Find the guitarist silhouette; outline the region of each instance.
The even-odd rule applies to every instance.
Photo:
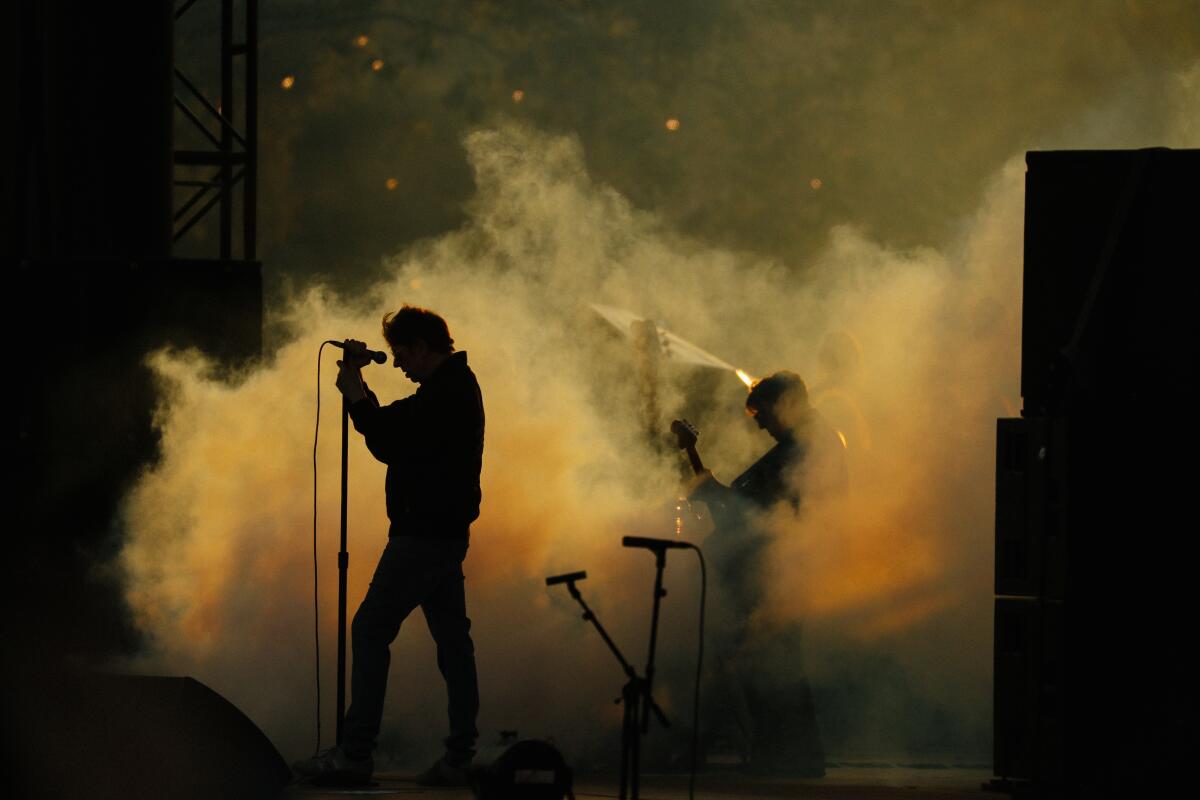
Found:
[[[670,427],[698,479],[689,496],[706,503],[716,527],[703,546],[713,561],[721,610],[714,629],[719,659],[710,696],[716,707],[717,723],[705,738],[710,747],[717,728],[732,715],[741,735],[742,756],[752,770],[815,776],[824,775],[824,760],[810,689],[798,664],[783,678],[766,675],[761,665],[768,661],[796,662],[800,628],[794,625],[749,637],[749,623],[761,606],[765,592],[766,533],[757,523],[758,514],[783,504],[799,512],[803,493],[843,488],[847,477],[842,443],[809,402],[806,384],[795,372],[781,371],[754,383],[746,402],[747,411],[777,444],[728,485],[720,483],[704,465],[696,448],[700,432],[685,419],[674,420]]]

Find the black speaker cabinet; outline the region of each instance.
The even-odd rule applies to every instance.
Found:
[[[1047,510],[1047,470],[1048,446],[1045,419],[998,419],[997,425],[995,520],[996,541],[995,562],[995,594],[1009,596],[1036,596],[1042,594],[1044,583],[1043,569]]]
[[[114,800],[177,798],[181,800],[256,799],[277,797],[291,778],[290,770],[274,746],[250,719],[217,693],[191,678],[91,674],[62,676],[37,686],[27,695],[13,700],[10,720],[19,725],[21,735],[7,745],[11,763],[6,776],[17,783],[17,797],[56,798],[80,797]]]
[[[1021,382],[1025,416],[1053,415],[1069,402],[1107,402],[1116,406],[1160,397],[1165,388],[1184,390],[1195,368],[1197,349],[1195,309],[1200,282],[1200,241],[1197,237],[1200,201],[1200,150],[1156,150],[1027,152]]]
[[[1028,153],[1022,360],[1023,419],[999,421],[997,430],[994,748],[997,775],[1031,780],[1037,794],[1056,797],[1098,796],[1115,791],[1149,796],[1194,757],[1198,662],[1190,635],[1198,615],[1190,531],[1195,528],[1196,453],[1200,451],[1195,396],[1200,284],[1200,151],[1153,150]]]
[[[994,697],[994,773],[1004,778],[1033,779],[1037,773],[1038,717],[1039,708],[1038,697],[1041,656],[1042,604],[1038,598],[997,598],[995,602]]]

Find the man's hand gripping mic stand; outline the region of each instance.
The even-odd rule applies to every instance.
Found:
[[[648,731],[651,713],[664,728],[670,727],[669,721],[652,696],[652,686],[660,601],[666,592],[662,587],[662,577],[665,564],[665,550],[656,550],[657,564],[648,659],[645,678],[639,677],[635,669],[626,659],[584,600],[575,583],[586,578],[586,572],[577,572],[545,579],[547,586],[565,582],[570,595],[577,601],[584,611],[582,618],[592,624],[620,664],[628,679],[622,689],[621,697],[615,701],[623,704],[621,773],[619,799],[624,800],[639,800],[639,784],[641,736]]]

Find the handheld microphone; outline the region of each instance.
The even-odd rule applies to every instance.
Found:
[[[364,353],[375,363],[380,364],[384,364],[388,360],[386,354],[381,351],[376,351],[364,349]],[[341,349],[345,350],[345,346],[343,342],[331,340],[326,340],[325,344],[329,344]]]
[[[622,540],[623,547],[637,547],[649,549],[655,552],[662,552],[668,549],[684,549],[693,547],[692,543],[681,541],[643,537],[625,536]]]
[[[563,583],[571,583],[580,580],[586,579],[587,575],[586,571],[580,571],[571,573],[548,577],[545,580],[547,586]]]

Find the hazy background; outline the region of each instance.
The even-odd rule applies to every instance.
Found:
[[[260,368],[220,381],[192,354],[160,354],[162,457],[129,497],[123,569],[137,618],[152,636],[139,668],[198,677],[250,714],[289,757],[313,747],[311,515],[316,352],[321,339],[357,336],[380,348],[379,315],[408,301],[441,310],[480,378],[488,414],[483,507],[466,567],[484,702],[480,729],[556,737],[579,761],[615,755],[620,671],[566,598],[540,585],[546,574],[587,568],[586,594],[633,660],[642,662],[653,559],[617,546],[621,534],[670,535],[680,474],[677,454],[649,446],[641,433],[632,353],[587,307],[597,301],[645,314],[756,376],[787,367],[807,377],[817,403],[847,436],[852,491],[837,502],[813,503],[801,519],[776,519],[770,605],[756,627],[803,621],[807,647],[780,668],[807,668],[832,756],[987,761],[990,745],[993,420],[1017,413],[1024,149],[1200,145],[1200,13],[1192,3],[433,3],[274,2],[263,10],[261,252],[268,288],[268,351]],[[661,388],[662,410],[696,416],[707,461],[728,481],[771,444],[739,412],[745,391],[734,377],[672,366]],[[442,736],[444,698],[423,621],[414,617],[397,640],[383,750],[398,761],[422,760]],[[332,739],[338,412],[331,352],[324,360],[319,511],[325,738]],[[350,609],[357,605],[384,539],[382,469],[357,442],[352,450]],[[695,649],[695,564],[672,554],[663,646],[667,673],[685,674]],[[203,77],[215,30],[191,12],[180,24],[177,62]],[[387,400],[413,389],[395,370],[374,367],[367,380]],[[668,710],[685,719],[686,684],[664,686]],[[704,524],[688,519],[684,534],[700,541]]]

